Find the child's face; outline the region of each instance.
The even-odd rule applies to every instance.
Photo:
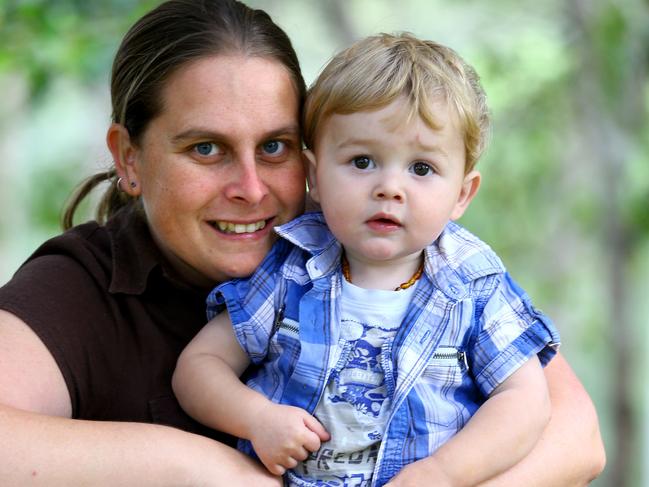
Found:
[[[404,97],[381,109],[344,115],[335,114],[323,123],[317,138],[315,154],[305,152],[310,161],[309,179],[312,197],[320,203],[329,227],[343,245],[349,258],[370,262],[406,260],[418,255],[422,249],[437,238],[449,220],[460,218],[479,187],[480,175],[475,171],[465,175],[465,151],[462,134],[454,117],[443,100],[436,101],[434,107],[439,130],[432,129],[418,116],[405,123],[408,106]]]

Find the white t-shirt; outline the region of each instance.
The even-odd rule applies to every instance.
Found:
[[[342,356],[332,373],[322,396],[313,414],[320,421],[331,435],[331,439],[321,445],[320,449],[295,468],[293,473],[318,485],[335,486],[362,486],[369,485],[390,410],[390,400],[386,391],[383,361],[389,359],[384,352],[386,343],[391,341],[402,322],[416,286],[400,291],[372,290],[360,288],[343,280],[341,303],[341,325],[340,336],[346,343]]]

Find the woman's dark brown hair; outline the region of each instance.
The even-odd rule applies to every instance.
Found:
[[[171,74],[188,63],[208,56],[237,53],[276,60],[286,67],[294,82],[301,107],[305,93],[305,84],[301,73],[297,56],[287,35],[264,11],[250,8],[237,0],[169,0],[146,14],[135,23],[124,37],[113,62],[111,84],[112,120],[126,128],[132,141],[137,144],[150,122],[161,110],[161,92]],[[84,180],[75,191],[63,214],[62,223],[64,229],[72,228],[74,215],[80,203],[96,186],[105,181],[110,183],[97,208],[96,219],[102,224],[119,209],[135,201],[120,191],[117,185],[115,167],[106,171],[100,172]]]

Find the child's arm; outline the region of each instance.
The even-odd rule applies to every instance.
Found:
[[[550,417],[550,405],[547,384],[538,359],[535,355],[502,383],[463,428],[431,456],[406,467],[388,483],[389,487],[424,485],[447,486],[474,486],[510,468],[527,455],[538,440]]]
[[[587,485],[603,472],[606,462],[606,456],[599,426],[597,413],[590,397],[564,357],[559,352],[544,369],[552,406],[552,413],[550,421],[541,438],[530,454],[512,468],[479,485],[483,487],[517,487],[521,486],[552,487],[574,487]]]
[[[194,418],[208,426],[251,441],[256,452],[262,462],[270,472],[276,475],[282,475],[286,469],[295,467],[300,460],[304,460],[310,451],[315,451],[329,435],[315,418],[300,408],[275,404],[259,393],[249,388],[238,379],[249,364],[249,359],[237,341],[227,313],[221,313],[213,319],[201,330],[180,355],[173,378],[174,391],[182,407]]]

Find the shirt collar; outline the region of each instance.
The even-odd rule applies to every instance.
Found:
[[[453,222],[449,222],[438,239],[425,249],[425,273],[430,281],[450,298],[460,299],[469,293],[468,283],[481,277],[506,271],[503,263],[491,248],[467,230]],[[342,249],[340,244],[331,233],[325,223],[323,214],[319,212],[310,212],[274,229],[279,235],[313,256],[306,264],[310,278],[314,280],[336,270],[339,266]]]
[[[335,238],[326,225],[323,214],[319,212],[308,212],[281,226],[275,227],[275,231],[283,238],[312,255],[306,264],[307,271],[311,279],[315,280],[334,271],[339,267],[342,250],[342,246]]]
[[[437,240],[425,249],[425,272],[435,285],[448,296],[454,299],[461,299],[469,293],[468,283],[489,275],[505,272],[505,268],[501,260],[489,246],[467,230],[453,222],[449,222]]]
[[[130,205],[120,210],[107,222],[106,227],[110,237],[113,260],[112,277],[108,292],[115,293],[122,293],[136,295],[142,294],[146,288],[149,275],[154,268],[160,265],[162,258],[159,250],[154,242],[149,230],[143,211],[138,205]]]

